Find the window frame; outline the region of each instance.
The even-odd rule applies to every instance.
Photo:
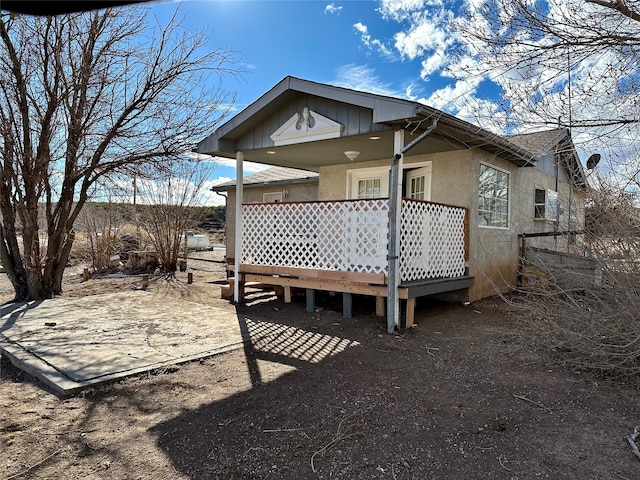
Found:
[[[509,171],[491,164],[483,162],[480,162],[480,166],[478,172],[478,212],[477,210],[478,227],[482,228],[506,230],[509,230],[511,209],[510,207],[511,197],[511,176]],[[506,175],[506,206],[505,225],[486,225],[481,223],[480,219],[482,218],[481,209],[481,184],[480,186],[482,171],[482,167],[489,168],[505,175]],[[491,213],[499,213],[494,211],[486,210]],[[499,199],[499,197],[490,197],[495,199]]]
[[[283,194],[282,190],[277,192],[264,192],[263,195],[263,203],[278,203],[283,201]],[[276,200],[276,197],[280,197],[278,198]]]
[[[534,190],[534,220],[539,221],[547,221],[546,215],[547,195],[547,189],[535,187]],[[538,201],[538,192],[542,192],[543,197],[543,201],[541,202]]]

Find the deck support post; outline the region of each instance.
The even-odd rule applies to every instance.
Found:
[[[285,286],[283,287],[284,291],[284,303],[292,303],[291,286]]]
[[[406,306],[406,317],[405,328],[412,328],[414,324],[415,314],[416,298],[412,297],[407,299]]]
[[[234,301],[237,305],[242,302],[240,291],[240,265],[242,257],[242,213],[243,191],[243,152],[239,150],[236,154],[236,185],[235,189],[236,193],[235,204],[235,231],[234,246],[235,250],[234,255],[234,276],[236,280],[234,284]],[[242,296],[244,298],[244,290]]]
[[[383,317],[385,314],[385,297],[380,296],[376,296],[375,301],[376,299],[376,316]]]
[[[342,294],[343,300],[343,317],[346,318],[352,318],[352,294],[350,293],[344,293]]]
[[[315,309],[315,290],[310,288],[306,288],[306,311],[309,313],[313,313]]]

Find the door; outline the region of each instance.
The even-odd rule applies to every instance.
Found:
[[[431,192],[431,164],[423,167],[410,170],[407,172],[406,176],[405,197],[418,200],[430,200]]]
[[[386,239],[387,235],[386,224],[387,213],[374,208],[360,207],[347,213],[348,220],[345,227],[349,233],[348,245],[344,246],[347,253],[349,267],[357,271],[373,271],[375,265],[379,265],[386,254]],[[389,196],[389,167],[375,167],[348,171],[347,198],[362,200],[384,198]]]

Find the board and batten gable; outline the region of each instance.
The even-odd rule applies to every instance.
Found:
[[[292,116],[300,113],[306,108],[329,119],[343,126],[339,136],[344,137],[380,132],[389,129],[380,124],[373,123],[373,111],[368,108],[347,104],[331,99],[300,93],[295,99],[281,108],[267,119],[240,137],[237,142],[237,147],[240,151],[273,148],[273,141],[271,135],[290,120]]]

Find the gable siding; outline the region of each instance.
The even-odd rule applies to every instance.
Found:
[[[556,163],[553,152],[540,157],[535,166],[537,169],[553,178],[557,177],[556,176]],[[565,167],[561,166],[558,173],[558,180],[561,182],[569,183],[569,177],[567,171]]]
[[[372,126],[373,113],[371,109],[350,105],[337,101],[311,95],[301,95],[282,108],[269,119],[251,130],[239,138],[237,145],[238,150],[246,151],[274,147],[270,136],[296,113],[301,113],[305,107],[343,125],[342,137],[366,134],[374,131],[378,132],[385,129],[383,126]]]

